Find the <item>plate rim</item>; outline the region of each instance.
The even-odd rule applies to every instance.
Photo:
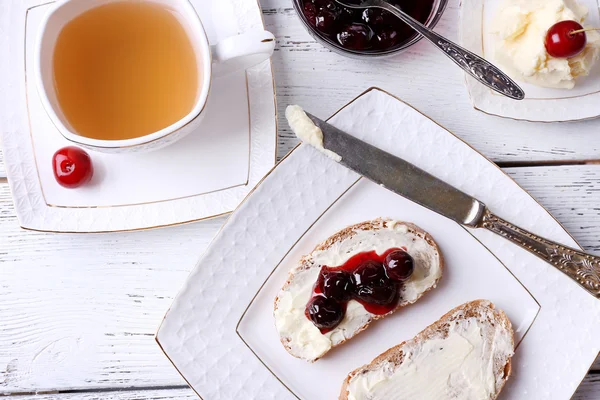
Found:
[[[356,180],[335,199],[307,228],[298,238],[286,252],[278,263],[274,267],[270,273],[266,276],[264,281],[253,296],[240,317],[235,327],[235,332],[240,339],[246,346],[263,365],[297,400],[302,400],[273,370],[257,353],[253,347],[246,341],[239,329],[242,322],[262,290],[272,276],[305,235],[306,236],[318,222],[326,214],[350,191],[360,182],[368,179],[360,175]],[[476,236],[462,225],[455,223],[458,227],[466,232],[469,238],[471,238],[481,246],[491,257],[497,261],[522,288],[537,305],[537,309],[533,318],[518,342],[515,341],[515,352],[527,335],[533,326],[541,311],[542,306],[537,299],[525,285],[488,246],[484,243]],[[333,116],[325,120],[329,121]]]
[[[217,218],[229,214],[237,208],[238,203],[235,207],[229,206],[196,218],[173,218],[174,222],[144,224],[142,219],[138,218],[132,229],[122,224],[115,229],[106,225],[93,229],[79,229],[61,228],[46,222],[45,213],[55,209],[69,210],[73,212],[83,212],[99,209],[114,209],[131,214],[139,211],[141,207],[156,204],[174,204],[178,201],[195,198],[220,192],[224,197],[234,189],[248,191],[241,199],[245,198],[255,183],[262,180],[262,173],[257,175],[252,182],[252,153],[253,125],[263,114],[265,120],[274,124],[272,135],[268,137],[269,145],[273,144],[273,149],[265,149],[269,154],[273,151],[273,161],[265,161],[261,169],[267,167],[269,172],[276,165],[279,147],[278,138],[278,114],[275,78],[272,58],[257,67],[265,70],[254,72],[250,69],[244,72],[247,97],[249,125],[248,124],[249,146],[248,172],[244,182],[228,187],[211,191],[162,200],[105,206],[62,206],[49,204],[45,199],[39,175],[38,162],[33,147],[33,140],[30,121],[29,102],[27,91],[30,84],[26,76],[22,76],[21,72],[26,73],[27,52],[23,52],[26,58],[22,59],[24,70],[8,79],[1,85],[6,98],[12,93],[19,93],[22,86],[25,91],[22,95],[24,103],[11,111],[0,111],[2,118],[8,118],[12,111],[18,118],[17,127],[12,133],[7,130],[0,132],[3,139],[0,144],[7,150],[7,137],[26,135],[29,139],[26,146],[23,138],[12,139],[16,144],[15,149],[25,148],[34,170],[12,174],[10,166],[24,170],[18,163],[9,156],[9,151],[4,151],[4,162],[8,184],[20,228],[24,230],[47,233],[72,234],[99,234],[119,232],[136,232],[176,226]],[[15,41],[28,38],[26,30],[29,12],[33,9],[53,4],[58,0],[31,0],[15,3],[8,3],[2,11],[9,15],[19,19],[18,23],[7,19],[6,24],[2,24],[11,34],[6,36],[6,45],[3,54],[7,54],[7,59],[17,51],[20,56],[22,46],[14,45]],[[272,93],[261,110],[253,116],[252,104],[264,97],[260,89],[256,89],[256,94],[252,97],[251,74],[262,74],[265,80],[267,72],[270,76],[265,81],[269,83]],[[34,198],[40,201],[30,200],[33,205],[26,207],[19,205],[16,195],[18,185],[28,187],[20,197],[26,195],[28,199]],[[266,29],[259,1],[243,0],[251,5],[251,12],[260,15],[260,28]],[[235,20],[240,31],[245,31],[240,27],[242,15],[234,11],[230,17]],[[25,182],[35,175],[37,181],[32,185]],[[118,215],[119,219],[124,220],[128,214]],[[11,70],[7,65],[7,72]],[[21,30],[16,31],[15,26]]]
[[[552,117],[557,114],[554,109],[548,106],[558,101],[563,100],[571,102],[575,99],[593,96],[600,98],[600,90],[595,92],[555,99],[526,98],[518,103],[521,104],[534,102],[544,107],[544,112],[535,111],[539,117],[532,117],[523,112],[525,107],[512,108],[517,112],[506,114],[502,112],[507,104],[511,105],[516,103],[507,103],[508,99],[498,97],[489,89],[484,87],[465,73],[464,82],[473,109],[488,115],[495,116],[511,120],[542,123],[563,123],[594,120],[600,117],[600,107],[594,113],[585,115],[581,117],[573,117],[557,119]],[[484,19],[483,14],[484,0],[463,0],[460,5],[459,32],[460,43],[470,50],[478,54],[483,54],[483,29]],[[466,15],[472,15],[477,12],[479,23],[466,23]],[[477,39],[468,39],[474,37],[473,33],[477,33]],[[466,35],[467,29],[472,34]],[[481,13],[473,8],[480,9]]]
[[[325,120],[328,121],[363,96],[373,91],[378,91],[389,96],[408,107],[430,121],[456,138],[498,170],[541,208],[573,241],[579,249],[584,250],[581,245],[554,215],[516,181],[488,157],[476,149],[470,144],[418,109],[414,107],[397,96],[376,86],[371,86],[343,105]],[[161,341],[159,334],[173,305],[179,296],[185,290],[189,277],[174,297],[166,311],[156,330],[154,338],[158,346],[165,356],[185,381],[200,399],[204,400],[180,370],[173,360],[165,350]],[[542,307],[539,301],[521,281],[513,273],[485,243],[467,230],[469,234],[497,259],[524,288],[539,307],[535,317],[526,332],[528,332],[539,315]],[[238,209],[244,205],[248,199],[278,167],[278,166],[300,147],[303,143],[298,143],[267,173],[247,195],[230,215],[234,215]],[[246,309],[236,324],[235,333],[244,344],[267,370],[273,376],[295,397],[297,397],[261,360],[241,337],[237,331],[238,326],[247,310]],[[230,222],[232,218],[227,218],[204,251],[198,256],[198,260],[190,272],[190,276],[204,255],[213,244]],[[585,378],[586,373],[571,394],[571,398]],[[257,294],[254,294],[248,306],[252,304]],[[587,368],[588,373],[594,364],[595,360]],[[267,282],[275,267],[263,283]],[[361,176],[350,188],[360,181]],[[258,294],[262,286],[256,290]]]

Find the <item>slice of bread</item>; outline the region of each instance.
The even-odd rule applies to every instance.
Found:
[[[291,270],[288,279],[275,299],[274,314],[277,329],[282,343],[291,355],[312,362],[316,361],[332,348],[341,344],[367,328],[372,321],[382,318],[407,305],[414,303],[427,292],[436,286],[442,275],[443,259],[438,246],[430,235],[414,224],[387,219],[376,219],[348,227],[336,233],[317,246],[309,255],[303,257],[297,266]],[[378,315],[370,313],[357,301],[352,300],[348,303],[345,316],[339,325],[325,335],[305,316],[305,308],[312,295],[312,290],[322,266],[336,267],[341,265],[354,255],[362,252],[375,250],[379,254],[396,247],[404,247],[414,260],[414,273],[400,288],[400,299],[397,307],[388,314]]]
[[[514,336],[511,323],[505,313],[486,300],[476,300],[455,308],[413,338],[385,351],[370,363],[351,372],[343,383],[339,400],[383,400],[434,399],[438,400],[451,399],[478,399],[493,400],[497,398],[511,373],[511,358],[514,353]]]

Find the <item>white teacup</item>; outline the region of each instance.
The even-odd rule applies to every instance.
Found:
[[[275,46],[275,37],[269,31],[255,31],[228,38],[215,45],[209,45],[208,39],[200,19],[191,3],[187,0],[143,0],[165,5],[178,13],[197,53],[198,67],[201,71],[199,85],[199,91],[192,111],[182,119],[168,127],[156,132],[149,132],[147,135],[131,139],[117,140],[101,140],[81,136],[70,126],[62,111],[56,95],[53,79],[53,55],[58,36],[65,25],[79,15],[93,8],[109,3],[129,0],[61,0],[56,3],[44,18],[36,46],[35,72],[38,90],[44,107],[55,126],[66,139],[85,148],[106,152],[137,152],[158,149],[174,142],[196,129],[203,116],[213,77],[248,68],[258,64],[271,56]]]

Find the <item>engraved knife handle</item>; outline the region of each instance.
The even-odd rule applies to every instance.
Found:
[[[534,254],[557,268],[574,280],[595,297],[600,299],[600,257],[589,254],[582,251],[571,248],[538,236],[514,225],[504,220],[488,211],[486,211],[479,226],[489,230],[507,239]]]
[[[524,91],[509,77],[498,68],[481,57],[477,55],[436,33],[405,13],[399,8],[386,1],[378,1],[377,6],[390,12],[399,18],[427,39],[442,51],[461,68],[478,81],[493,90],[510,98],[518,100],[524,99],[525,95]]]

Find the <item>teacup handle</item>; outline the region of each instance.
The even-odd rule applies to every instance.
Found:
[[[237,71],[246,69],[256,65],[269,58],[273,53],[275,46],[275,37],[271,32],[265,31],[253,31],[224,39],[215,45],[211,46],[213,61],[216,64],[213,73],[214,76],[222,76]]]

